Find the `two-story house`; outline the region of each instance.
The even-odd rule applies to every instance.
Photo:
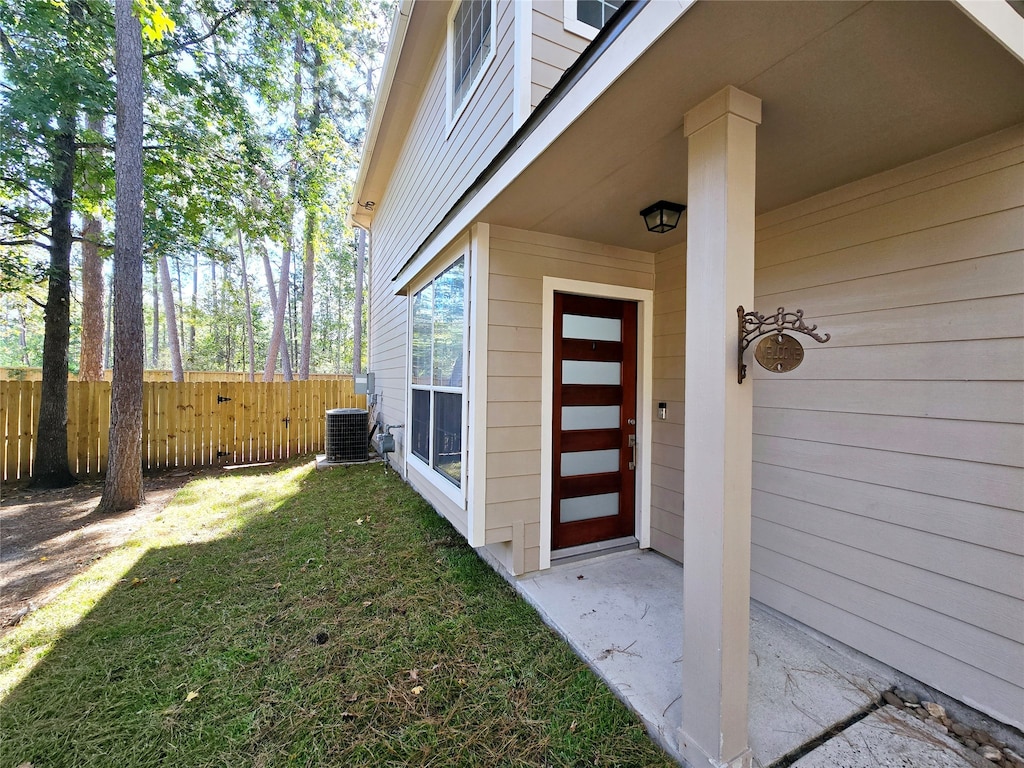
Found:
[[[750,598],[1019,729],[1024,719],[1024,17],[1008,2],[748,2],[569,0],[400,1],[358,178],[351,218],[370,233],[369,364],[382,423],[401,426],[391,464],[477,548],[513,578],[549,569],[562,558],[630,544],[683,564],[679,753],[693,765],[747,765],[748,638]],[[831,336],[826,344],[800,332],[794,315],[782,330],[769,319],[780,306]],[[741,353],[743,334],[771,330]]]

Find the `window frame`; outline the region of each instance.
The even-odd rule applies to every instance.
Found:
[[[577,0],[563,0],[563,25],[565,30],[588,40],[593,40],[601,29],[580,20],[578,16],[578,5]]]
[[[483,81],[488,70],[495,59],[496,50],[497,0],[482,0],[490,3],[489,51],[485,59],[481,64],[476,76],[460,104],[454,105],[454,62],[455,54],[453,42],[454,38],[454,20],[465,0],[455,0],[449,12],[446,29],[446,111],[449,134],[454,127]]]
[[[409,353],[408,357],[407,420],[409,427],[405,452],[406,463],[463,510],[464,510],[468,483],[468,369],[467,365],[468,357],[470,303],[470,252],[468,239],[463,239],[445,258],[411,286],[407,297]],[[433,384],[433,309],[431,313],[431,358],[430,367],[431,379],[429,384],[414,383],[413,333],[415,320],[414,307],[416,296],[428,286],[433,286],[438,279],[461,259],[463,260],[462,363],[461,386],[437,385]],[[435,392],[459,394],[461,400],[460,407],[461,459],[460,476],[458,485],[450,476],[434,466],[436,458],[435,425]],[[430,392],[427,427],[429,456],[426,462],[413,451],[413,391]]]

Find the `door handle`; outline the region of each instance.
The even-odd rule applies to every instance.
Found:
[[[632,458],[628,465],[629,470],[635,471],[636,467],[636,434],[632,434],[628,436],[628,447],[631,448],[632,454]]]

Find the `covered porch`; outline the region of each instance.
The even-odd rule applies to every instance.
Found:
[[[638,433],[656,433],[649,453],[667,457],[638,492],[665,493],[640,512],[653,518],[661,509],[675,535],[651,546],[685,563],[687,580],[679,566],[655,553],[610,556],[574,566],[558,566],[520,579],[519,588],[637,710],[672,753],[692,765],[743,768],[782,761],[829,729],[871,709],[892,682],[879,668],[836,652],[751,601],[751,537],[758,539],[761,595],[792,615],[849,641],[867,626],[879,639],[861,646],[912,673],[947,662],[936,653],[917,670],[905,664],[912,651],[884,654],[886,642],[909,645],[888,630],[902,606],[888,599],[876,616],[834,610],[814,578],[866,605],[877,598],[860,584],[868,562],[903,572],[902,552],[879,557],[858,537],[877,509],[904,501],[875,502],[875,487],[899,486],[918,466],[881,481],[856,419],[903,412],[832,402],[842,380],[857,381],[868,353],[808,360],[801,391],[761,409],[762,433],[754,436],[754,378],[738,383],[736,308],[769,312],[798,300],[810,318],[869,312],[874,284],[854,285],[859,254],[846,254],[859,227],[876,226],[879,239],[907,234],[870,213],[833,228],[817,275],[806,267],[816,245],[789,233],[839,219],[869,195],[858,191],[815,208],[808,224],[791,212],[775,233],[772,213],[1018,124],[1022,107],[1010,54],[953,4],[920,6],[854,2],[803,5],[695,3],[681,18],[665,20],[665,32],[576,118],[573,89],[551,111],[567,113],[565,129],[545,136],[546,122],[522,140],[522,152],[543,144],[536,157],[515,168],[517,153],[480,190],[487,202],[463,215],[486,225],[628,249],[654,274],[653,402],[668,401],[669,420],[642,406],[637,417]],[[528,275],[522,265],[550,261],[549,251],[521,248],[522,260],[507,254],[498,272],[492,240],[490,274],[515,285],[499,298],[531,310],[530,322],[502,318],[510,337],[536,321],[546,343],[550,271]],[[646,232],[638,212],[659,198],[687,205],[685,220],[667,235]],[[541,569],[547,566],[550,454],[541,451],[540,526],[530,519],[512,532],[539,530]],[[620,62],[612,42],[575,89]],[[821,448],[840,419],[852,435],[840,451]],[[550,439],[546,379],[540,380],[541,446]],[[876,379],[901,378],[894,363],[880,353]],[[609,266],[595,259],[578,277],[606,283],[615,277],[592,277]],[[897,256],[867,280],[906,270]],[[752,487],[756,484],[765,513],[752,524]],[[550,355],[542,349],[513,353],[549,366]],[[826,561],[834,550],[846,573],[835,579]],[[850,493],[843,515],[831,512],[832,498]],[[668,13],[665,4],[650,4],[637,19]],[[821,403],[801,412],[800,393],[809,393]],[[857,473],[834,468],[856,452]],[[953,159],[920,176],[967,164]],[[880,182],[876,208],[889,201]],[[940,300],[920,297],[906,301],[912,306]],[[819,492],[813,506],[800,496]],[[884,337],[891,348],[907,339]],[[934,600],[931,584],[920,601]],[[849,332],[843,346],[858,346]],[[842,295],[868,297],[856,304]],[[835,289],[809,292],[829,282]]]
[[[473,383],[467,537],[519,575],[523,591],[631,702],[676,755],[691,764],[731,768],[773,764],[833,725],[869,708],[882,688],[859,662],[850,666],[751,603],[751,594],[775,608],[1011,723],[1020,723],[1020,626],[1011,619],[1018,593],[979,564],[992,557],[1011,568],[1019,488],[1006,459],[1013,449],[1013,365],[1015,249],[1019,249],[1019,130],[1024,114],[1019,78],[1021,56],[953,3],[703,3],[637,3],[633,22],[606,31],[455,205],[394,279],[403,286],[465,232],[472,232]],[[654,553],[550,569],[552,502],[551,306],[558,291],[638,302],[645,313],[636,418],[638,457],[638,542],[684,563],[687,573]],[[769,312],[800,307],[836,337],[826,351],[810,351],[798,376],[737,381],[737,307]],[[688,206],[684,223],[666,235],[646,232],[638,212],[659,198]],[[992,317],[982,329],[965,320]]]
[[[966,768],[985,764],[958,743],[918,721],[902,718],[880,696],[902,682],[893,669],[844,647],[831,645],[755,601],[750,611],[749,692],[749,737],[752,766],[762,768],[775,765],[820,768],[836,765],[865,766],[925,765],[937,768]],[[684,568],[655,552],[632,549],[567,563],[518,579],[515,588],[641,718],[652,735],[675,759],[681,759],[680,738],[682,666],[680,643],[684,621],[679,595],[683,592]]]

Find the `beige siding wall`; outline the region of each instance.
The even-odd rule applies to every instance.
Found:
[[[394,295],[393,277],[475,178],[512,135],[513,58],[512,54],[514,9],[511,2],[498,1],[495,56],[459,119],[449,131],[445,103],[446,76],[445,41],[439,38],[433,65],[427,76],[423,95],[387,189],[379,202],[372,225],[372,254],[370,286],[369,360],[383,398],[383,418],[387,423],[400,424],[405,422],[407,354],[407,299]],[[406,441],[404,430],[395,433],[399,444]]]
[[[653,399],[655,409],[660,401],[668,404],[666,421],[654,420],[653,427],[651,504],[652,508],[651,543],[652,548],[678,561],[682,561],[683,531],[683,447],[685,316],[685,245],[656,254],[656,270],[654,319]]]
[[[751,363],[755,387],[752,588],[754,597],[931,685],[1018,726],[1024,718],[1024,354],[1024,131],[1018,128],[758,217],[755,304],[760,311],[800,308],[834,338],[824,346],[807,339],[805,362],[789,375],[774,376]]]
[[[496,542],[522,526],[524,567],[526,571],[538,570],[540,549],[541,425],[541,372],[543,277],[547,276],[650,289],[654,287],[654,261],[650,254],[565,238],[492,226],[490,248],[489,315],[486,524],[488,542]],[[511,569],[512,547],[495,546],[492,551]]]
[[[531,109],[535,108],[589,43],[587,39],[564,29],[564,0],[534,0],[532,26],[533,37],[531,79]]]

